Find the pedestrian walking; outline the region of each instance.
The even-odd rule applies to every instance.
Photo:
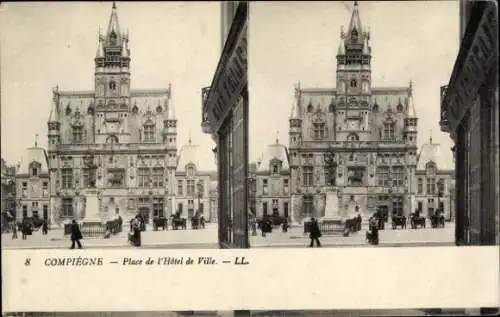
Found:
[[[316,242],[317,247],[321,247],[321,244],[319,239],[322,235],[317,221],[315,218],[311,218],[310,231],[310,243],[309,247],[313,247],[314,246],[314,242]]]
[[[77,224],[76,220],[73,219],[72,221],[71,228],[71,239],[72,243],[70,249],[74,249],[75,247],[75,243],[77,244],[79,249],[82,249],[82,245],[80,241],[83,237],[78,224]]]
[[[43,235],[47,235],[48,233],[48,224],[46,219],[44,219],[42,226],[42,233]]]
[[[18,239],[17,230],[17,226],[15,222],[12,225],[12,229],[13,233],[12,235],[12,239]]]
[[[288,220],[287,218],[284,218],[282,224],[282,232],[287,232],[289,227]]]
[[[132,244],[135,246],[141,246],[141,227],[142,225],[141,218],[139,215],[133,220],[132,225]]]

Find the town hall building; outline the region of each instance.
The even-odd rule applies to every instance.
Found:
[[[340,217],[353,211],[360,212],[364,220],[378,210],[390,218],[392,214],[407,215],[415,207],[414,188],[410,188],[415,174],[417,151],[417,119],[414,106],[412,85],[392,87],[376,87],[372,81],[370,33],[362,26],[358,4],[355,3],[347,32],[341,31],[337,57],[336,88],[305,88],[297,84],[289,125],[289,152],[291,175],[291,206],[293,218],[299,220],[310,217],[325,218],[330,211]]]
[[[125,219],[132,217],[139,211],[148,223],[152,217],[172,214],[177,146],[177,122],[172,101],[172,90],[170,86],[163,89],[137,90],[131,89],[131,52],[128,46],[129,36],[121,32],[116,7],[114,3],[106,33],[100,36],[94,61],[95,67],[94,89],[87,91],[64,91],[54,88],[52,106],[48,123],[48,158],[50,174],[50,189],[51,223],[60,223],[68,219],[88,220],[104,220],[120,216]]]

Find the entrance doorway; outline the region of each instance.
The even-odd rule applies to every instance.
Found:
[[[379,205],[377,208],[377,212],[379,217],[385,221],[383,222],[387,222],[388,220],[389,213],[389,209],[387,205]]]
[[[139,209],[139,213],[142,217],[144,219],[144,223],[147,224],[149,223],[150,213],[150,209],[146,207],[142,207],[140,208]]]

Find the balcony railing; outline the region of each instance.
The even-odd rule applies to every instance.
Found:
[[[381,149],[397,147],[398,148],[403,148],[406,146],[406,142],[403,140],[396,140],[386,141],[384,140],[382,141],[328,141],[328,145],[334,148],[341,148],[364,149]],[[301,148],[319,149],[323,149],[327,150],[324,142],[305,141],[301,144]]]

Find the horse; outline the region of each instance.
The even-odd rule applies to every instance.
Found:
[[[399,227],[400,225],[401,229],[406,229],[406,224],[407,220],[405,216],[393,216],[392,219],[392,226],[393,230],[397,229],[398,225]]]

